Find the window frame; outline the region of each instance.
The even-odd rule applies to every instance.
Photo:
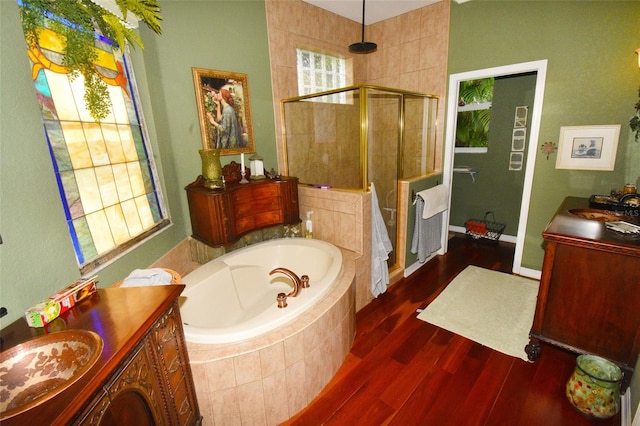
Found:
[[[296,71],[298,82],[298,95],[301,96],[316,93],[334,90],[346,87],[347,75],[347,68],[348,64],[346,59],[339,56],[301,48],[296,48]],[[346,94],[341,92],[329,95],[329,99],[323,101],[346,104]],[[305,80],[304,76],[305,72],[313,73],[320,74],[321,85],[318,85],[317,79],[312,75],[308,76],[311,80],[309,84],[305,84]],[[320,70],[314,66],[314,58],[319,58],[321,63],[326,65]],[[310,63],[308,67],[304,65],[303,55],[311,54]],[[334,65],[335,71],[327,72],[326,67],[327,60]],[[330,74],[332,82],[331,87],[328,82]]]

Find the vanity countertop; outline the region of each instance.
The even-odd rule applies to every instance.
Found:
[[[26,412],[2,421],[2,426],[33,424],[68,424],[74,415],[85,405],[118,365],[123,361],[136,345],[143,338],[160,315],[170,307],[184,289],[184,285],[168,285],[164,286],[115,288],[100,289],[93,295],[66,312],[43,328],[30,328],[24,318],[20,318],[0,331],[0,351],[4,351],[27,340],[45,334],[70,329],[80,329],[94,331],[102,337],[104,344],[103,351],[95,365],[81,378],[68,388],[48,401]]]
[[[572,245],[588,246],[595,249],[620,251],[630,255],[640,256],[640,235],[634,235],[624,234],[608,229],[602,221],[584,219],[569,212],[574,209],[589,209],[589,198],[566,197],[543,233],[544,239]],[[626,217],[625,220],[638,225],[638,218]]]

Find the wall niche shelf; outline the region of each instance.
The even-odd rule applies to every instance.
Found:
[[[467,104],[462,106],[458,106],[457,110],[458,112],[471,111],[482,110],[491,108],[492,104],[491,102],[486,102],[482,103],[475,103]]]

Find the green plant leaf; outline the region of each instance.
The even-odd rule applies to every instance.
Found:
[[[161,25],[162,17],[160,13],[161,10],[157,0],[115,0],[123,16],[126,19],[128,12],[132,13],[141,20],[151,29],[158,34],[161,34]]]
[[[125,26],[121,19],[90,0],[22,0],[20,11],[23,29],[27,43],[32,44],[38,42],[39,29],[48,24],[56,32],[64,37],[65,45],[63,52],[63,65],[69,68],[72,79],[81,73],[85,79],[85,91],[84,98],[89,111],[96,121],[100,121],[108,115],[111,107],[107,86],[97,73],[94,64],[98,58],[94,47],[96,31],[115,42],[121,47],[125,46],[125,41],[132,45],[136,44],[144,48],[142,41],[135,31]],[[129,12],[133,14],[155,32],[160,35],[162,17],[160,13],[161,9],[157,0],[115,0],[125,19]],[[47,13],[66,21],[68,25],[57,20],[47,18]]]

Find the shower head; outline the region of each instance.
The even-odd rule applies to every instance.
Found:
[[[363,41],[361,42],[355,43],[350,45],[349,48],[349,52],[361,54],[374,52],[377,48],[377,44],[372,42],[367,42]]]
[[[365,0],[363,0],[363,5],[362,28],[362,38],[361,42],[355,43],[349,45],[349,52],[359,54],[364,54],[374,52],[377,48],[377,44],[372,42],[365,42],[364,38],[365,26]]]

